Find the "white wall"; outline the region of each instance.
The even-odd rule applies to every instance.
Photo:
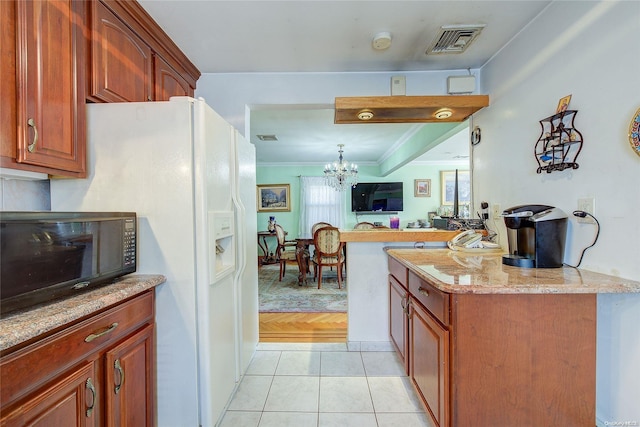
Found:
[[[577,208],[577,199],[586,196],[594,197],[596,202],[595,214],[602,227],[599,242],[585,253],[581,268],[640,281],[640,228],[637,224],[637,215],[640,210],[640,157],[633,153],[628,138],[630,120],[640,104],[638,80],[640,76],[640,57],[632,46],[640,31],[640,2],[555,2],[504,49],[481,69],[482,90],[491,95],[491,106],[474,116],[474,124],[482,128],[482,141],[473,151],[475,205],[484,200],[504,208],[525,203],[539,203],[557,206],[569,214]],[[640,423],[640,295],[601,295],[598,299],[597,409],[600,424],[629,421]],[[574,124],[583,135],[584,143],[577,161],[580,166],[575,170],[537,174],[533,148],[541,132],[540,120],[554,113],[559,99],[572,93],[570,109],[578,110]],[[596,230],[593,224],[579,224],[571,217],[565,263],[577,264],[581,250],[592,242]],[[506,246],[505,230],[500,221],[502,241]]]
[[[335,96],[383,96],[390,95],[391,76],[402,75],[406,76],[406,95],[439,95],[446,94],[446,80],[449,75],[468,75],[467,69],[429,72],[406,72],[336,73],[277,73],[203,74],[198,83],[195,96],[204,97],[208,104],[244,135],[248,134],[245,121],[247,107],[259,105],[293,105],[300,104],[333,105]],[[472,68],[471,73],[479,77],[479,71]]]

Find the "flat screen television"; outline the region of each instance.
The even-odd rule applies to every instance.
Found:
[[[359,183],[351,189],[352,203],[352,212],[394,212],[403,210],[403,182],[373,182],[371,183]]]

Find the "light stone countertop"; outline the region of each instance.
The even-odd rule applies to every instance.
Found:
[[[5,318],[0,319],[0,352],[49,332],[69,323],[89,315],[137,295],[147,290],[155,287],[165,282],[166,278],[161,275],[130,274],[120,278],[114,283],[74,296],[65,299],[57,300],[49,304],[8,314]]]
[[[340,240],[343,242],[434,242],[445,242],[451,239],[461,232],[460,230],[451,231],[432,228],[392,229],[382,228],[376,229],[354,230],[340,230]]]
[[[559,268],[525,268],[502,265],[502,253],[473,253],[453,251],[446,249],[417,249],[385,248],[387,254],[400,262],[439,290],[450,293],[494,294],[605,293],[640,293],[640,282],[566,266]]]

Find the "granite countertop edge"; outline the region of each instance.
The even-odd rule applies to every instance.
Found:
[[[0,320],[0,351],[4,351],[52,331],[60,327],[112,306],[124,300],[128,299],[164,283],[166,279],[164,275],[142,274],[130,274],[117,279],[114,283],[77,295],[34,308],[12,313]]]
[[[605,274],[567,266],[556,268],[548,268],[540,269],[515,267],[501,264],[501,254],[464,254],[445,249],[413,249],[393,247],[384,247],[385,252],[440,291],[453,294],[588,294],[611,293],[640,293],[640,282]],[[465,267],[451,260],[470,260],[472,267]]]

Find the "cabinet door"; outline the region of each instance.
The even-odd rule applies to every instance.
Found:
[[[106,352],[105,357],[105,417],[107,426],[154,426],[154,378],[153,325],[147,325],[141,330],[112,349]]]
[[[410,310],[409,343],[410,353],[409,357],[410,365],[410,377],[421,397],[426,404],[436,425],[442,427],[449,425],[449,366],[449,332],[445,329],[415,300],[411,300]]]
[[[17,96],[17,162],[83,174],[85,170],[85,79],[84,64],[80,62],[84,54],[85,38],[83,33],[85,16],[85,2],[68,0],[52,1],[16,1],[17,63],[18,85]]]
[[[0,426],[39,426],[43,427],[56,426],[64,427],[83,426],[89,427],[100,424],[97,420],[96,409],[100,398],[96,381],[96,376],[93,362],[88,362],[64,375],[58,380],[51,383],[32,395],[16,408],[8,413],[5,412],[0,420]]]
[[[408,374],[408,341],[408,320],[407,316],[408,294],[407,290],[391,275],[389,275],[389,296],[390,306],[389,311],[390,315],[389,322],[390,337],[398,355],[401,359],[404,365],[405,372]]]
[[[162,57],[155,55],[154,59],[155,71],[155,101],[166,101],[173,96],[193,96],[193,92],[186,80],[169,65]]]
[[[0,124],[0,156],[15,160],[16,156],[16,136],[17,132],[16,101],[16,50],[15,27],[15,6],[16,2],[4,1],[0,1]]]
[[[91,74],[90,96],[100,101],[113,102],[126,102],[149,101],[153,100],[152,52],[150,47],[110,10],[98,0],[92,2]]]

